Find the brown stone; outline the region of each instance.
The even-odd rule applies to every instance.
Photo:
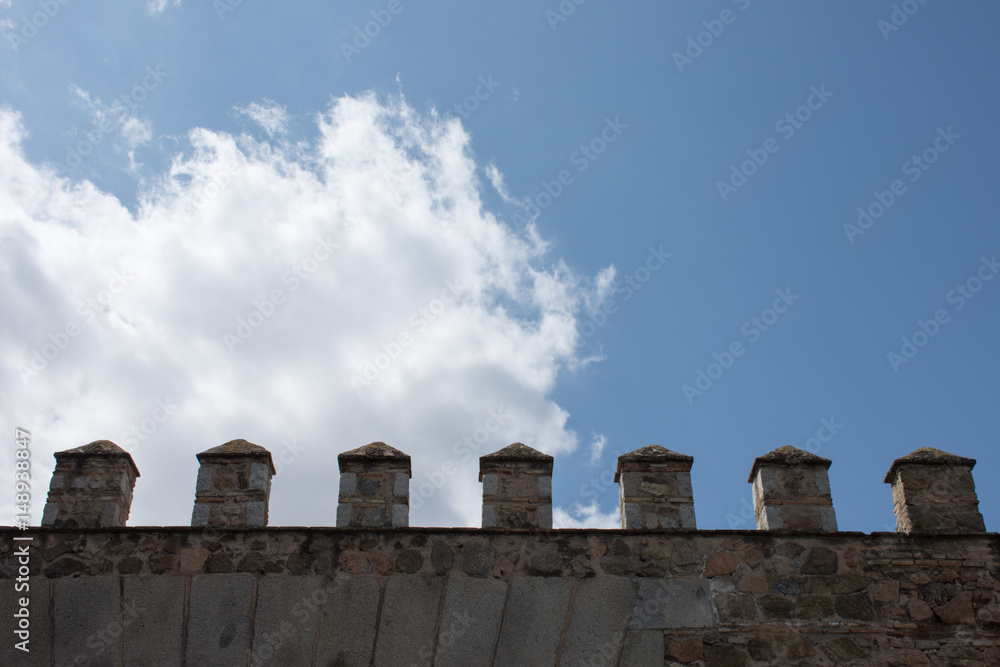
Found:
[[[896,603],[899,599],[900,586],[898,581],[892,580],[886,580],[872,584],[870,589],[873,600],[879,602]]]
[[[746,647],[748,652],[753,659],[757,661],[770,661],[776,659],[776,654],[770,645],[766,640],[758,638],[753,638],[747,641]]]
[[[833,601],[827,597],[802,596],[798,600],[798,617],[804,619],[825,619],[833,615],[835,610]]]
[[[716,645],[708,647],[707,651],[709,663],[714,667],[744,667],[749,664],[749,658],[742,648],[730,645]]]
[[[294,554],[287,559],[286,565],[289,571],[293,574],[300,575],[309,573],[313,560],[313,556],[306,554]]]
[[[715,605],[721,621],[752,621],[756,619],[757,611],[753,596],[745,594],[719,594],[714,597]]]
[[[210,574],[231,573],[233,566],[232,562],[228,556],[221,553],[213,555],[206,560],[205,565],[205,572]]]
[[[866,593],[857,593],[853,594],[840,596],[836,599],[835,608],[837,613],[843,618],[861,620],[871,620],[875,617],[873,607],[871,601]]]
[[[758,604],[768,618],[774,618],[789,619],[794,617],[795,611],[795,604],[787,598],[773,595],[763,595],[758,600]]]
[[[142,571],[143,565],[143,560],[133,557],[131,558],[127,558],[119,563],[119,572],[123,575],[133,575],[138,574]]]
[[[208,550],[201,548],[185,549],[181,551],[180,557],[179,574],[186,575],[201,574],[205,563],[210,554]]]
[[[786,658],[790,660],[795,660],[808,657],[815,655],[815,649],[811,642],[800,636],[796,636],[787,640],[785,644],[786,649],[785,652]]]
[[[713,554],[706,562],[704,572],[705,578],[713,578],[717,576],[732,574],[737,568],[740,561],[737,555],[724,551],[720,551]]]
[[[391,568],[389,559],[385,553],[381,552],[373,552],[368,555],[368,560],[372,567],[373,572],[380,574],[387,574]]]
[[[917,598],[912,598],[907,605],[907,610],[911,618],[915,621],[919,622],[931,620],[934,615],[929,605]]]
[[[366,571],[369,566],[365,558],[360,554],[343,554],[340,559],[340,569],[349,574],[360,574]]]
[[[825,575],[836,574],[838,568],[837,555],[835,552],[824,548],[817,547],[809,550],[801,566],[800,573],[808,575]]]
[[[821,644],[821,649],[833,660],[838,663],[846,662],[867,657],[869,653],[860,646],[852,639],[848,637],[844,637]]]
[[[162,574],[172,569],[176,562],[176,556],[171,554],[154,554],[149,558],[150,571],[154,574]]]
[[[767,593],[769,589],[766,577],[760,573],[745,573],[739,580],[737,584],[737,589],[742,592],[760,594]]]
[[[247,573],[264,573],[267,558],[259,552],[251,552],[242,558],[238,564],[237,571]]]
[[[966,592],[957,596],[947,603],[936,608],[934,612],[942,622],[949,624],[956,624],[975,625],[975,615],[972,600],[972,593]]]
[[[403,573],[412,574],[420,570],[423,565],[423,557],[419,551],[412,549],[401,552],[396,560],[396,570]]]
[[[669,644],[668,653],[671,658],[677,661],[685,664],[700,660],[704,658],[703,644],[700,638],[691,638],[680,642],[673,642]]]

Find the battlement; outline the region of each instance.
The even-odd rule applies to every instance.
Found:
[[[382,442],[373,443],[340,455],[341,483],[335,527],[267,527],[273,465],[268,450],[241,439],[200,453],[191,527],[126,527],[137,469],[128,453],[106,440],[58,454],[42,526],[22,531],[0,527],[0,576],[31,586],[0,597],[0,612],[8,638],[27,595],[30,599],[31,657],[13,648],[14,641],[0,642],[0,664],[226,665],[667,665],[756,667],[766,665],[1000,665],[1000,537],[985,532],[971,473],[976,461],[925,447],[895,461],[886,475],[896,510],[897,533],[838,532],[827,474],[832,461],[786,446],[754,459],[749,474],[759,530],[696,530],[690,472],[695,459],[652,444],[618,458],[622,529],[551,530],[553,458],[519,442],[480,458],[484,519],[482,528],[409,527],[410,456]]]
[[[894,461],[884,479],[891,487],[898,532],[986,533],[971,473],[975,460],[923,447]],[[126,526],[138,471],[130,455],[111,441],[104,440],[55,454],[57,462],[43,515],[42,526]],[[837,532],[837,524],[827,471],[832,461],[786,445],[754,459],[750,472],[757,528],[766,531]],[[276,473],[269,450],[240,438],[198,454],[200,466],[191,526],[261,527],[267,525],[271,477]],[[696,530],[696,520],[690,472],[694,458],[653,444],[619,457],[614,479],[619,485],[621,528],[646,530]],[[410,456],[380,441],[339,454],[340,490],[335,522],[336,527],[409,527],[409,483],[412,473]],[[483,483],[483,528],[552,528],[552,491],[553,458],[520,442],[480,457],[479,481]]]

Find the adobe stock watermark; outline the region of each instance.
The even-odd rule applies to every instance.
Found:
[[[126,450],[133,450],[154,435],[164,423],[180,408],[169,395],[166,399],[156,399],[154,406],[147,417],[142,419],[121,434],[120,440]]]
[[[361,371],[350,376],[350,383],[356,395],[360,395],[363,389],[378,381],[383,374],[402,353],[404,349],[409,348],[417,335],[422,334],[444,313],[447,307],[454,304],[468,286],[456,278],[450,281],[445,281],[445,287],[440,291],[439,296],[433,299],[425,306],[413,311],[408,320],[409,327],[404,326],[394,338],[380,345],[380,351],[369,357],[366,357],[360,365]]]
[[[20,48],[25,45],[32,39],[40,33],[59,12],[61,8],[69,4],[71,0],[41,0],[38,4],[40,9],[29,16],[26,16],[19,30],[14,31],[5,26],[2,33],[7,39],[15,53],[19,52]]]
[[[614,295],[623,294],[622,303],[626,302],[648,282],[652,276],[666,264],[666,260],[672,257],[672,253],[665,253],[662,244],[657,249],[651,245],[648,249],[649,253],[644,263],[639,266],[631,272],[624,275],[622,279],[616,279],[614,284],[615,290],[609,297],[602,302],[595,312],[587,314],[588,320],[583,322],[579,327],[579,333],[585,338],[589,338],[607,323],[609,316],[618,312],[619,306],[616,301]]]
[[[461,103],[457,103],[451,108],[464,119],[468,119],[472,113],[476,111],[480,106],[480,104],[490,98],[493,93],[502,83],[493,80],[493,74],[491,73],[485,77],[479,75],[478,80],[479,85],[474,89],[473,94],[469,95]]]
[[[69,320],[59,329],[47,335],[48,340],[39,347],[31,350],[31,357],[28,363],[20,366],[19,371],[22,381],[27,384],[32,378],[36,377],[69,346],[73,339],[80,335],[84,329],[74,320]],[[103,311],[111,305],[117,295],[123,291],[134,278],[124,265],[119,271],[113,271],[106,288],[99,291],[96,295],[79,303],[77,311],[84,319],[84,324],[89,324],[97,318],[98,311]]]
[[[540,181],[541,191],[530,197],[528,203],[521,206],[523,210],[517,211],[511,217],[521,228],[534,220],[558,198],[575,181],[575,177],[569,169],[562,169],[553,181]],[[621,122],[618,115],[613,120],[609,117],[605,117],[605,123],[599,134],[585,144],[581,144],[569,157],[570,164],[576,168],[577,173],[583,173],[607,150],[608,146],[618,140],[628,125]]]
[[[884,41],[888,41],[891,34],[897,31],[908,22],[910,18],[917,13],[921,6],[925,4],[928,0],[904,0],[901,4],[892,4],[892,11],[889,16],[889,20],[880,19],[876,22],[876,26],[879,30],[883,37]]]
[[[692,36],[687,36],[687,43],[683,52],[674,51],[672,57],[679,73],[683,73],[685,67],[694,63],[724,32],[727,25],[731,25],[735,22],[738,15],[732,10],[727,8],[721,11],[718,18],[701,21],[705,29]],[[737,5],[741,12],[746,10],[751,5],[751,0],[732,0],[733,4]]]
[[[779,151],[781,147],[780,142],[772,136],[763,141],[762,148],[749,149],[745,151],[749,158],[738,165],[731,165],[731,172],[727,181],[717,180],[716,187],[721,198],[724,203],[749,181],[748,180],[766,164],[771,156]],[[775,131],[779,133],[784,141],[788,141],[813,117],[814,113],[821,109],[834,94],[826,89],[825,83],[818,86],[810,86],[810,93],[802,105],[778,118],[774,125]]]
[[[901,179],[895,179],[889,185],[887,191],[874,190],[873,195],[874,200],[857,208],[858,216],[854,225],[846,222],[843,226],[848,242],[855,244],[855,238],[862,235],[884,216],[899,198],[907,192],[907,187]],[[942,155],[949,150],[961,136],[952,130],[952,125],[945,129],[939,127],[933,142],[919,153],[915,153],[901,165],[902,175],[909,176],[910,183],[918,181]]]
[[[253,307],[247,315],[237,319],[235,329],[231,332],[226,330],[221,337],[229,352],[233,352],[251,338],[256,331],[277,312],[280,306],[286,303],[288,296],[281,288],[275,288],[266,293],[264,297],[253,301]],[[329,235],[324,238],[317,238],[311,253],[300,261],[291,265],[281,278],[283,284],[289,285],[288,294],[294,293],[319,269],[320,265],[328,259],[339,246],[336,242],[331,241]]]
[[[366,22],[363,26],[355,26],[353,39],[351,43],[341,41],[339,48],[347,63],[351,62],[352,58],[358,55],[372,43],[392,21],[394,16],[399,15],[406,8],[401,0],[390,0],[384,9],[370,11],[373,20]]]
[[[578,7],[584,4],[588,0],[561,0],[556,7],[555,10],[549,9],[545,11],[544,15],[552,31],[556,31],[559,24],[566,22],[576,12]]]
[[[511,417],[506,405],[502,404],[489,410],[487,418],[477,428],[454,443],[452,449],[453,456],[459,458],[459,463],[466,463],[475,455],[481,453],[485,446],[492,441]],[[410,509],[418,509],[448,482],[446,481],[458,472],[458,467],[453,458],[448,458],[433,470],[424,472],[427,481],[411,482]]]
[[[243,0],[213,0],[212,5],[221,23],[225,20],[225,15],[232,12],[243,3]]]
[[[736,339],[727,346],[721,354],[717,352],[712,354],[714,361],[709,363],[705,370],[696,369],[696,378],[693,387],[690,383],[682,385],[681,389],[688,404],[693,405],[695,397],[700,397],[714,385],[734,364],[736,359],[742,356],[747,349],[741,339]],[[757,342],[764,332],[768,331],[777,322],[781,315],[787,312],[800,297],[791,293],[790,288],[775,290],[776,297],[770,307],[764,309],[759,316],[752,317],[741,326],[740,333],[748,339],[749,345]]]
[[[70,173],[83,163],[84,159],[93,153],[103,141],[105,137],[123,124],[130,114],[136,111],[152,91],[156,90],[169,74],[162,65],[147,66],[145,70],[146,74],[128,93],[113,100],[109,110],[93,130],[84,131],[84,138],[74,144],[66,146],[65,163],[53,162],[64,174]]]
[[[894,373],[898,374],[900,367],[907,364],[939,333],[941,328],[951,322],[951,315],[946,308],[938,308],[928,320],[917,320],[914,332],[909,336],[902,336],[899,351],[890,351],[887,355],[888,362]],[[980,265],[973,275],[963,282],[958,284],[946,294],[946,302],[953,305],[953,312],[961,311],[983,288],[985,284],[993,279],[1000,271],[1000,267],[995,254],[990,258],[982,257]]]

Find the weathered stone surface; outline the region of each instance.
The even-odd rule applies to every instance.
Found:
[[[448,579],[434,665],[444,667],[465,667],[469,665],[486,665],[491,664],[501,623],[507,592],[507,583],[500,580],[453,576]]]
[[[669,657],[677,661],[685,664],[699,660],[704,659],[704,647],[701,639],[695,637],[676,642],[671,642],[668,647],[668,653]]]
[[[707,580],[643,579],[639,582],[638,592],[632,612],[630,628],[637,629],[699,628],[708,627],[716,624],[710,598],[710,591]]]
[[[251,612],[253,608],[253,596],[254,578],[249,575],[200,575],[191,578],[191,585],[186,664],[234,664],[245,661],[250,649]]]
[[[318,576],[300,576],[287,578],[265,577],[258,582],[251,651],[252,660],[264,664],[299,665],[312,663],[313,647],[320,608],[325,596],[325,578]]]
[[[850,661],[867,657],[868,653],[865,649],[861,648],[856,641],[848,637],[844,637],[830,641],[821,644],[822,650],[833,660],[839,664]]]
[[[489,545],[474,543],[463,548],[460,555],[461,568],[466,574],[478,576],[483,576],[489,574],[493,569],[495,564],[494,551]]]
[[[712,555],[706,562],[704,574],[705,578],[711,578],[722,575],[732,574],[738,566],[740,561],[738,555],[724,551],[719,551]]]
[[[372,658],[378,624],[377,617],[381,593],[381,588],[378,580],[370,577],[350,577],[329,580],[324,587],[325,597],[322,603],[317,634],[316,665],[336,665],[344,667],[360,667],[370,665]]]
[[[664,636],[662,632],[651,630],[629,630],[626,635],[620,665],[662,665],[664,654]]]
[[[377,637],[374,665],[393,666],[412,663],[428,664],[433,654],[436,642],[436,630],[444,584],[444,577],[418,577],[402,575],[392,575],[388,580]]]
[[[956,624],[975,625],[975,614],[972,599],[972,593],[966,592],[958,595],[949,602],[934,609],[934,612],[943,623],[952,624]]]
[[[573,602],[569,623],[561,650],[560,665],[579,665],[596,657],[604,660],[606,664],[616,664],[621,652],[624,637],[628,624],[630,609],[634,606],[636,591],[635,586],[629,579],[620,577],[586,578],[580,581]]]
[[[124,577],[123,582],[123,653],[125,665],[147,665],[151,667],[170,667],[183,663],[184,605],[185,599],[186,577],[174,576],[159,577]]]
[[[120,619],[121,609],[120,581],[118,577],[90,577],[84,578],[57,579],[53,582],[54,610],[53,622],[54,656],[56,664],[85,664],[103,667],[120,665],[118,648],[121,629]]]
[[[509,594],[498,643],[495,664],[499,667],[517,667],[534,664],[551,665],[555,663],[560,634],[566,622],[573,580],[548,577],[517,577],[511,582]]]

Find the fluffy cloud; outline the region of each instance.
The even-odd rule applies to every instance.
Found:
[[[25,134],[18,113],[0,109],[0,299],[8,316],[0,322],[0,397],[10,418],[33,432],[33,521],[38,523],[54,452],[105,437],[130,450],[142,474],[137,484],[130,525],[187,525],[191,518],[198,452],[240,436],[273,450],[281,470],[272,485],[271,525],[334,525],[337,496],[337,453],[381,439],[413,456],[412,494],[424,490],[410,515],[412,525],[480,525],[478,456],[519,440],[558,456],[578,445],[564,409],[547,398],[561,370],[581,364],[577,319],[606,287],[607,274],[584,280],[556,259],[531,225],[518,233],[485,208],[468,135],[458,121],[420,115],[404,102],[367,95],[337,99],[317,119],[320,135],[306,150],[203,129],[189,132],[190,149],[174,157],[169,170],[145,185],[134,211],[87,181],[71,183],[49,167],[28,162],[20,146]],[[563,525],[609,519],[576,507],[576,519],[558,509]]]
[[[603,528],[612,529],[621,527],[619,510],[616,508],[606,513],[602,513],[596,502],[585,506],[575,502],[569,511],[556,507],[553,511],[553,528]]]

